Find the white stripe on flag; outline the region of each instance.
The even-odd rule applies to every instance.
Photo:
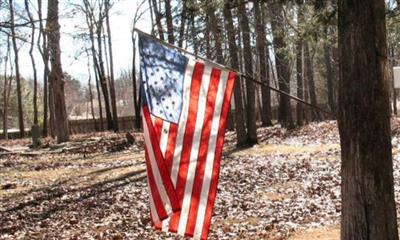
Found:
[[[197,215],[196,224],[194,232],[194,238],[200,240],[203,229],[204,220],[207,204],[212,174],[215,156],[216,142],[218,134],[219,128],[220,117],[224,100],[226,86],[229,72],[222,70],[218,87],[218,91],[216,95],[216,103],[213,115],[212,123],[211,127],[210,138],[207,156],[205,169],[198,210]]]
[[[160,220],[158,216],[157,212],[155,208],[154,200],[152,194],[152,193],[150,185],[148,178],[147,177],[148,188],[150,203],[150,212],[152,219],[155,224],[159,222],[160,222]]]
[[[191,200],[192,194],[193,183],[197,164],[198,155],[200,144],[207,102],[207,95],[211,77],[212,70],[212,66],[208,64],[205,65],[200,87],[198,104],[196,120],[195,121],[195,129],[193,138],[192,147],[190,153],[190,157],[186,182],[181,211],[180,220],[179,218],[178,234],[184,235],[185,233]]]
[[[160,142],[160,149],[163,156],[165,159],[165,155],[167,147],[168,141],[169,131],[170,123],[168,121],[164,121],[163,119],[163,124],[161,129]]]
[[[185,132],[187,119],[188,115],[190,99],[190,92],[192,76],[195,64],[195,60],[189,57],[188,65],[187,63],[183,85],[183,99],[182,110],[178,126],[176,141],[171,172],[171,180],[175,188],[176,186],[179,169],[182,150],[183,141]]]
[[[163,184],[162,180],[157,163],[154,156],[153,147],[151,143],[148,129],[145,119],[143,122],[143,129],[145,137],[144,136],[145,142],[146,148],[147,148],[152,171],[155,181],[157,188],[163,203],[167,214],[169,215],[172,214],[172,210],[170,201]],[[143,118],[144,118],[143,112],[142,114]]]

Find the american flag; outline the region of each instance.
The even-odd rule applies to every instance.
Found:
[[[236,73],[220,67],[210,62],[201,61],[162,44],[148,36],[139,33],[139,42],[141,81],[142,113],[145,142],[145,152],[150,198],[150,213],[152,221],[157,229],[173,232],[198,239],[206,239],[209,231],[216,194],[222,150],[224,141],[224,135]]]

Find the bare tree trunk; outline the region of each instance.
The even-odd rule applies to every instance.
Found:
[[[101,38],[102,40],[102,21],[97,21],[96,24],[97,43],[98,47],[98,56],[99,78],[100,84],[103,94],[106,113],[107,125],[107,129],[109,130],[113,129],[113,119],[111,114],[110,103],[110,99],[108,90],[107,81],[105,73],[104,63],[103,60],[102,43]],[[99,19],[103,19],[100,13],[99,14]]]
[[[90,64],[89,51],[90,50],[86,49],[85,50],[88,60],[87,65],[89,78],[88,76],[88,87],[89,91],[90,105],[91,113],[95,128],[95,131],[98,131],[99,129],[99,127],[98,127],[94,111],[93,97],[91,81],[92,76],[91,73]]]
[[[151,22],[151,35],[155,35],[154,22],[153,9],[152,5],[151,0],[148,0],[149,9]]]
[[[257,136],[256,115],[255,92],[255,87],[253,81],[246,81],[246,89],[247,103],[246,108],[247,122],[246,120],[247,126],[247,144],[252,145],[257,144]],[[253,68],[251,48],[250,40],[249,23],[247,15],[246,6],[242,1],[238,8],[239,22],[241,26],[242,34],[242,39],[244,51],[244,59],[245,71],[248,76],[253,76]]]
[[[341,144],[341,174],[342,184],[341,239],[375,239],[398,240],[398,233],[393,181],[393,167],[390,122],[389,91],[389,81],[387,73],[387,56],[385,10],[385,0],[338,0],[339,52],[339,98],[338,119]]]
[[[39,32],[38,49],[42,57],[43,62],[44,66],[43,77],[43,124],[42,134],[45,138],[48,134],[48,108],[49,104],[48,97],[49,90],[48,85],[48,80],[49,70],[48,61],[49,63],[48,54],[49,56],[47,45],[47,37],[46,32],[45,32],[43,27],[42,10],[42,2],[43,1],[39,0],[37,1],[38,5],[39,27]],[[42,37],[42,45],[40,45],[40,37]]]
[[[234,90],[235,110],[234,115],[235,113],[235,120],[237,139],[237,146],[240,147],[245,146],[247,141],[246,136],[246,129],[244,123],[244,119],[243,114],[244,116],[243,103],[242,98],[243,98],[240,86],[241,86],[241,81],[240,77],[237,77],[235,86]],[[226,29],[228,37],[228,41],[230,57],[231,67],[235,69],[239,69],[238,50],[235,39],[235,31],[233,23],[233,19],[232,14],[230,8],[230,1],[225,1],[223,12],[224,16]]]
[[[164,0],[165,6],[165,12],[167,28],[168,37],[168,41],[170,44],[174,44],[174,35],[173,22],[171,10],[171,0]]]
[[[324,57],[326,69],[327,86],[328,90],[328,104],[330,108],[333,113],[336,113],[336,104],[334,92],[334,75],[332,65],[333,65],[331,59],[331,53],[332,51],[331,44],[325,41],[324,46]],[[328,27],[325,27],[325,32],[326,36],[329,36]]]
[[[60,26],[58,20],[58,0],[48,1],[47,22],[46,30],[48,33],[48,46],[50,50],[50,55],[51,69],[49,77],[51,80],[53,87],[54,108],[55,122],[57,127],[56,129],[57,141],[58,143],[69,141],[68,117],[66,112],[64,92],[64,84],[62,67],[61,62],[60,37]]]
[[[104,126],[103,111],[102,106],[101,93],[99,81],[99,76],[98,71],[95,66],[94,72],[95,74],[96,85],[97,95],[99,111],[100,125],[100,130],[103,131],[104,131]]]
[[[134,34],[134,31],[132,31],[132,35],[131,36],[133,49],[132,64],[132,77],[133,95],[133,99],[135,115],[135,128],[140,130],[141,126],[140,107],[140,102],[138,98],[137,80],[136,77],[136,60],[135,62],[136,56],[136,48],[135,41],[136,43],[136,38]]]
[[[164,32],[161,21],[162,16],[158,10],[157,3],[157,1],[156,0],[152,0],[152,9],[153,9],[156,21],[157,28],[159,36],[160,39],[164,41]]]
[[[305,77],[308,82],[310,100],[311,104],[315,105],[316,107],[318,104],[316,94],[316,90],[314,78],[313,63],[310,53],[309,45],[306,41],[304,44],[305,64]],[[318,111],[313,109],[311,112],[312,118],[311,116],[312,121],[320,121],[321,117]]]
[[[296,71],[297,91],[297,97],[301,99],[305,98],[304,97],[303,92],[303,60],[303,41],[299,38],[296,44]],[[304,115],[303,104],[299,102],[297,102],[296,107],[296,115],[297,125],[300,126],[304,125]]]
[[[3,99],[3,131],[4,139],[8,140],[8,98],[7,94],[8,84],[8,74],[7,72],[9,55],[10,53],[10,36],[7,36],[7,49],[5,58],[4,71],[4,80]],[[10,80],[11,82],[11,77]]]
[[[301,99],[305,98],[304,97],[303,80],[303,36],[299,34],[297,37],[298,37],[296,44],[296,70],[297,92],[297,97]],[[301,126],[304,125],[304,113],[303,104],[297,101],[296,106],[296,116],[297,126]],[[299,25],[303,23],[304,21],[303,9],[299,3],[298,5],[298,9],[297,13],[298,17],[298,23]]]
[[[89,77],[88,81],[89,89],[90,105],[91,113],[92,117],[95,127],[95,131],[98,131],[99,128],[98,127],[94,111],[93,96],[92,92],[91,77],[90,68],[88,69],[89,71]],[[89,63],[88,66],[89,68]]]
[[[269,72],[266,55],[268,54],[268,49],[266,45],[265,23],[264,20],[263,11],[264,7],[262,3],[254,2],[254,6],[253,8],[255,17],[256,27],[256,34],[257,32],[256,41],[256,46],[259,58],[258,57],[259,63],[259,77],[261,81],[268,85],[269,85]],[[271,107],[271,100],[270,91],[266,86],[261,86],[262,100],[262,111],[260,112],[262,124],[264,126],[272,126],[272,122],[271,120],[272,116]]]
[[[285,92],[290,93],[290,69],[288,55],[286,51],[287,45],[285,41],[284,22],[283,9],[281,3],[273,3],[269,5],[270,9],[270,13],[272,18],[271,23],[274,41],[276,67],[277,69],[277,74],[279,89]],[[279,115],[278,119],[282,126],[289,129],[294,128],[294,124],[291,111],[291,107],[290,98],[285,95],[280,94],[279,109]]]
[[[20,79],[19,64],[19,60],[18,47],[16,41],[16,37],[14,17],[14,13],[13,0],[9,0],[9,8],[10,14],[12,42],[13,46],[15,62],[15,71],[16,75],[15,75],[17,86],[17,91],[18,111],[18,116],[19,126],[20,136],[22,139],[25,135],[24,127],[23,108],[22,103],[21,88]]]
[[[33,103],[34,117],[34,122],[33,120],[34,125],[38,125],[38,117],[37,98],[37,73],[35,60],[33,55],[33,51],[35,38],[35,26],[34,19],[31,13],[29,8],[29,4],[28,0],[24,0],[25,6],[25,10],[27,11],[29,19],[31,26],[31,44],[30,48],[29,53],[31,60],[33,73],[34,87]]]
[[[101,73],[100,74],[100,69],[97,58],[97,53],[95,49],[94,30],[94,26],[92,13],[93,14],[90,9],[89,2],[85,1],[84,0],[85,14],[86,21],[89,31],[89,37],[91,45],[90,47],[91,49],[92,54],[94,71],[95,75],[96,85],[97,96],[99,112],[100,124],[100,130],[104,132],[104,123],[102,109],[102,104],[100,86],[99,81]]]
[[[109,19],[109,14],[110,6],[109,1],[111,0],[106,0],[105,3],[106,23],[107,28],[108,42],[110,66],[110,87],[111,103],[112,107],[113,123],[113,127],[115,132],[119,131],[118,120],[117,108],[115,90],[114,69],[113,56],[112,46],[111,31]]]
[[[183,46],[184,36],[185,31],[185,27],[187,20],[187,2],[183,2],[182,6],[181,17],[181,21],[180,25],[179,32],[178,46],[181,47]]]
[[[194,12],[191,12],[190,17],[190,32],[193,43],[193,48],[195,56],[196,55],[199,53],[198,46],[199,45],[197,41],[197,36],[195,23],[194,16]]]

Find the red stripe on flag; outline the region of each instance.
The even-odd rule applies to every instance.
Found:
[[[204,64],[197,62],[196,63],[193,71],[193,75],[191,83],[191,96],[189,106],[188,117],[186,125],[182,151],[181,156],[179,171],[177,182],[176,189],[177,196],[180,201],[180,204],[182,204],[185,189],[188,167],[190,156],[191,148],[194,134],[197,112],[198,101],[200,88],[204,69]],[[178,224],[179,224],[180,212],[172,214],[169,226],[169,230],[173,232],[177,232]]]
[[[217,188],[218,178],[219,178],[220,162],[224,141],[226,122],[230,107],[230,101],[236,76],[235,72],[230,72],[229,75],[226,88],[222,110],[220,121],[218,136],[215,154],[215,160],[213,170],[211,183],[210,187],[209,194],[204,222],[203,230],[201,239],[205,239],[207,238],[211,223],[211,218],[214,206]]]
[[[157,143],[158,142],[160,142],[161,138],[162,129],[163,125],[163,120],[160,118],[154,116],[155,121],[154,122],[154,129],[156,136]],[[153,223],[155,227],[157,230],[161,230],[162,226],[162,221],[154,222],[153,220]]]
[[[174,154],[176,137],[177,137],[177,131],[178,129],[176,124],[172,123],[170,125],[169,132],[167,148],[165,155],[165,162],[168,169],[168,173],[171,174],[172,167]]]
[[[161,135],[163,124],[163,120],[160,118],[154,116],[155,120],[154,124],[154,128],[156,139],[159,144],[161,136]]]
[[[159,219],[164,219],[168,217],[167,213],[166,212],[160,196],[156,186],[155,180],[152,171],[152,167],[149,160],[148,151],[146,147],[145,154],[147,171],[148,181],[150,186],[149,187],[150,191],[151,189],[152,196],[156,210],[157,210],[157,214],[159,217]]]
[[[200,146],[196,169],[189,213],[189,215],[185,234],[188,236],[193,236],[195,226],[196,222],[200,196],[203,182],[204,174],[206,159],[210,137],[211,126],[215,105],[216,96],[218,88],[218,85],[221,73],[220,69],[213,69],[211,75],[210,84],[207,95],[207,103],[203,126]]]
[[[149,111],[147,107],[143,107],[143,114],[149,133],[152,147],[156,162],[157,162],[157,166],[151,166],[154,167],[158,167],[162,180],[164,186],[167,193],[169,199],[171,203],[171,207],[173,211],[179,211],[180,209],[180,205],[171,180],[166,167],[163,156],[161,152],[160,147],[157,140],[156,139],[156,134],[153,126],[152,125],[151,119]]]

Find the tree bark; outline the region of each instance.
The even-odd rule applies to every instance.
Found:
[[[241,86],[241,78],[237,77],[235,86],[234,90],[235,112],[234,111],[235,116],[235,120],[237,139],[237,146],[241,147],[245,146],[247,141],[246,136],[247,135],[246,130],[244,123],[244,119],[243,115],[244,113],[243,106],[243,102],[242,98],[243,98],[240,86]],[[239,69],[238,50],[236,43],[235,35],[235,31],[233,23],[233,19],[232,14],[230,8],[230,1],[225,1],[223,12],[225,21],[225,26],[227,33],[231,67],[235,69]]]
[[[18,112],[18,117],[20,136],[22,139],[25,135],[24,124],[23,109],[22,102],[20,77],[19,64],[19,54],[18,47],[16,41],[17,36],[16,35],[15,28],[14,15],[14,11],[13,0],[9,0],[9,6],[11,26],[12,43],[14,52],[15,70],[16,75],[15,75],[17,86],[17,90]]]
[[[263,11],[264,7],[262,3],[254,2],[254,6],[253,8],[255,17],[256,27],[256,35],[257,33],[256,42],[256,46],[258,54],[259,66],[259,77],[261,81],[268,85],[270,84],[269,75],[269,65],[267,64],[268,48],[266,45],[265,22],[264,21]],[[272,126],[271,96],[270,91],[266,86],[261,86],[262,100],[262,107],[261,116],[262,126]]]
[[[168,37],[168,41],[170,44],[174,44],[174,35],[173,22],[171,10],[171,0],[164,0],[165,6],[165,12],[167,28]]]
[[[193,44],[194,54],[197,55],[198,55],[198,42],[196,30],[195,21],[195,13],[193,12],[191,12],[190,17],[190,25],[191,23],[190,30],[191,37]]]
[[[110,71],[110,92],[112,109],[113,121],[113,128],[116,133],[119,129],[118,122],[118,117],[116,100],[115,89],[114,70],[113,55],[112,46],[111,31],[109,19],[109,12],[111,5],[110,7],[109,1],[111,0],[106,0],[105,3],[106,24],[107,28],[108,42],[109,53]]]
[[[247,144],[251,146],[252,145],[257,144],[257,137],[256,114],[255,91],[255,87],[253,81],[246,81],[246,94],[247,98],[246,113],[247,117],[246,121],[247,129]],[[251,46],[250,40],[249,23],[245,3],[242,1],[238,8],[239,22],[241,26],[242,34],[242,39],[244,51],[244,57],[245,73],[250,76],[253,76],[253,68]]]
[[[284,22],[283,9],[281,3],[270,3],[271,24],[273,35],[273,40],[275,51],[275,57],[279,89],[285,92],[290,93],[290,65],[288,57],[287,51],[286,53],[287,45],[285,41]],[[291,107],[290,98],[285,95],[280,94],[278,119],[282,126],[289,129],[294,128],[294,124],[291,111]]]
[[[185,27],[187,20],[187,2],[183,2],[182,4],[181,19],[180,25],[179,32],[178,46],[182,48],[184,39]]]
[[[56,126],[56,134],[58,143],[69,141],[68,117],[66,112],[64,92],[64,84],[62,67],[61,62],[60,35],[60,27],[58,19],[58,0],[48,1],[47,22],[46,29],[48,33],[48,45],[50,52],[51,72],[50,70],[49,78],[51,80],[53,87],[54,109],[54,113]]]
[[[392,152],[390,122],[389,95],[389,81],[387,71],[387,53],[385,15],[385,0],[339,0],[338,4],[339,32],[339,98],[338,119],[341,144],[342,213],[341,222],[341,239],[377,239],[398,240],[396,211],[394,196]]]

